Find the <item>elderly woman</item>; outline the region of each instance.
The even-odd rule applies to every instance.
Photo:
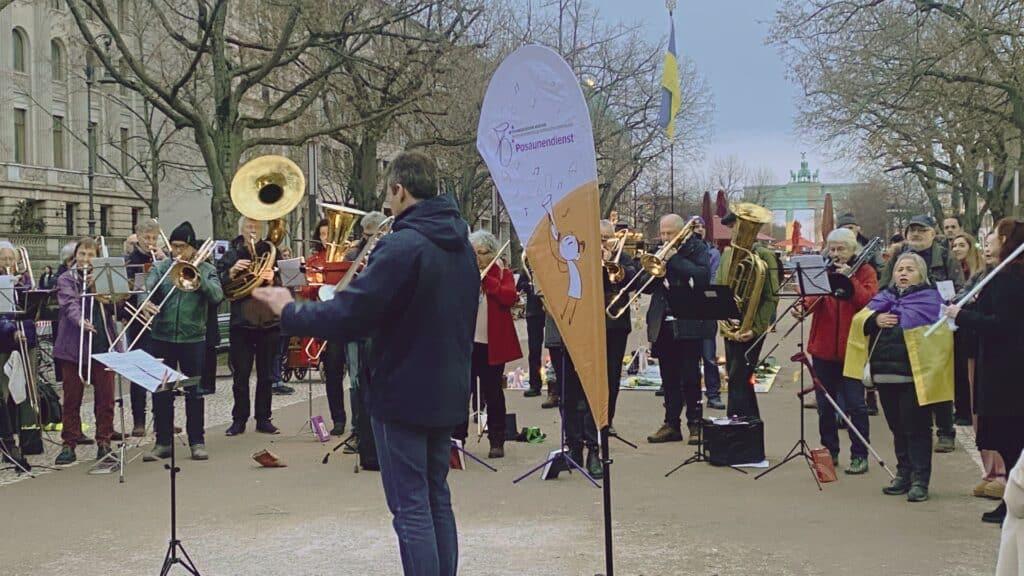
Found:
[[[851,275],[850,265],[860,248],[855,232],[845,228],[840,228],[831,232],[827,239],[828,252],[838,273],[849,276],[853,287],[852,298],[845,300],[829,297],[805,298],[793,315],[799,317],[805,313],[813,314],[808,348],[816,372],[827,391],[840,405],[844,405],[849,417],[865,439],[869,438],[868,410],[862,381],[843,376],[843,367],[850,328],[854,315],[868,303],[878,290],[876,274],[872,266],[861,266]],[[821,442],[831,453],[834,462],[838,462],[840,447],[836,413],[820,390],[816,390]],[[851,445],[851,458],[849,467],[844,471],[848,474],[862,474],[868,471],[867,448],[851,430],[849,434]]]
[[[987,284],[974,302],[962,310],[955,305],[946,309],[946,317],[953,318],[960,327],[976,334],[978,339],[977,380],[978,448],[998,451],[1008,469],[1014,466],[1024,446],[1024,389],[1020,385],[1019,371],[1020,359],[1024,354],[1024,341],[1021,337],[1021,331],[1024,326],[1024,304],[1020,297],[1020,288],[1024,283],[1024,258],[1018,256]],[[993,263],[1003,263],[1024,241],[1024,223],[1006,217],[998,223],[989,240],[986,252]],[[994,510],[983,515],[983,521],[1001,523],[1007,511],[1005,500]]]
[[[500,458],[504,456],[504,442],[506,438],[506,404],[503,388],[505,363],[521,358],[522,353],[510,310],[517,300],[513,271],[501,263],[498,240],[490,233],[481,229],[470,234],[470,241],[476,253],[477,262],[482,274],[481,287],[472,354],[471,385],[479,389],[487,411],[487,425],[490,448],[488,458]],[[468,433],[468,420],[454,432],[457,439],[464,440]],[[482,272],[490,265],[487,273]]]
[[[864,322],[863,329],[870,339],[870,366],[872,380],[876,383],[887,422],[894,437],[894,445],[897,461],[897,475],[883,491],[887,495],[906,495],[909,502],[922,502],[927,500],[931,469],[931,406],[921,406],[914,383],[914,375],[903,331],[926,325],[939,318],[943,299],[929,281],[927,267],[922,257],[910,251],[898,256],[892,268],[891,283],[868,303],[867,308],[871,313]]]

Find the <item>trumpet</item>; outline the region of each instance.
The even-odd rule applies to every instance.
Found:
[[[360,251],[345,274],[335,286],[328,285],[321,286],[318,292],[318,297],[320,301],[325,302],[333,299],[336,293],[343,291],[352,281],[357,270],[361,267],[365,265],[373,249],[382,237],[390,233],[395,220],[394,216],[389,216],[379,225],[376,234],[366,242],[364,246]]]
[[[667,272],[667,262],[670,253],[689,240],[693,233],[695,219],[691,219],[683,227],[670,241],[666,243],[654,254],[641,254],[639,263],[648,277],[646,281],[635,290],[632,296],[620,307],[616,309],[616,304],[630,292],[641,277],[639,273],[616,294],[606,308],[606,314],[611,318],[616,319],[621,317],[652,282],[657,279],[664,277]]]
[[[616,233],[614,241],[611,250],[614,254],[613,258],[602,263],[608,276],[609,281],[614,284],[621,283],[625,277],[625,269],[620,264],[621,255],[625,247],[628,231],[621,231]]]
[[[141,336],[151,325],[155,315],[147,313],[146,305],[150,303],[159,286],[163,284],[164,280],[170,278],[172,285],[156,307],[161,309],[175,290],[187,293],[197,291],[201,286],[201,278],[198,268],[213,252],[216,243],[209,237],[196,252],[191,261],[177,260],[164,273],[157,282],[154,288],[137,307],[126,303],[126,308],[131,315],[125,323],[122,329],[111,343],[111,348],[115,347],[126,335],[130,326],[137,321],[142,321],[137,334],[128,346],[128,350],[134,348]]]
[[[510,241],[506,241],[502,247],[498,251],[492,260],[488,264],[487,266],[482,269],[480,273],[480,277],[481,281],[485,278],[491,267],[493,267],[499,260],[504,252],[510,245]]]

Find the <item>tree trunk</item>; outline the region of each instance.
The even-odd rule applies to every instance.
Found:
[[[364,134],[362,139],[357,147],[353,152],[353,165],[352,176],[349,184],[350,198],[359,209],[368,211],[381,209],[380,200],[377,193],[377,160],[378,138],[375,134],[368,130]]]

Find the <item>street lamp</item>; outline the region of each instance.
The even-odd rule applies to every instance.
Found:
[[[88,182],[88,233],[90,237],[95,237],[94,186],[96,149],[95,126],[92,117],[92,91],[95,80],[95,68],[90,62],[85,65],[85,80],[87,88],[87,122],[88,170],[87,174]],[[104,77],[99,80],[101,84],[117,83],[114,79],[109,76],[109,71],[105,70]],[[108,51],[111,41],[110,35],[101,34],[96,37],[96,40],[105,39],[105,45]]]

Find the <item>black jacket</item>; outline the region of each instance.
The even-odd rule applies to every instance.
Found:
[[[533,284],[525,271],[521,271],[516,287],[517,292],[525,293],[526,297],[525,316],[530,317],[541,316],[545,314],[542,297],[536,293]]]
[[[711,270],[708,245],[699,237],[693,235],[669,261],[667,262],[665,279],[652,282],[647,291],[651,296],[651,302],[646,315],[648,340],[652,345],[658,341],[664,318],[668,315],[672,315],[668,302],[668,291],[691,292],[705,288],[710,284]],[[674,339],[701,339],[714,337],[717,329],[716,321],[684,319],[679,318],[672,323]],[[666,278],[670,288],[665,288]]]
[[[221,286],[226,288],[231,281],[230,270],[239,260],[245,259],[252,260],[248,244],[240,234],[230,242],[229,248],[217,264],[217,268]],[[242,327],[252,329],[266,328],[276,326],[277,322],[268,322],[258,326],[246,319],[242,308],[251,304],[247,302],[250,297],[231,301],[230,308],[230,327]],[[257,241],[257,252],[262,250],[259,243],[264,241]]]
[[[607,272],[603,271],[603,285],[606,307],[625,285],[629,283],[640,271],[639,262],[625,254],[621,254],[618,264],[624,269],[624,276],[622,281],[613,284],[609,278]],[[618,318],[612,318],[606,314],[606,331],[630,334],[632,325],[630,307]],[[630,297],[631,293],[625,293],[615,307],[619,308]],[[631,288],[635,289],[641,284],[639,279]]]
[[[872,375],[891,375],[912,377],[913,374],[902,327],[898,325],[891,328],[881,329],[876,322],[879,313],[875,312],[865,321],[864,332],[869,338],[870,363]],[[932,289],[932,286],[922,285],[912,287],[903,295],[926,289]],[[882,288],[898,295],[898,290],[893,287]]]
[[[284,333],[350,341],[373,336],[374,343],[371,359],[371,385],[368,391],[368,408],[373,417],[415,426],[453,427],[465,421],[469,397],[471,357],[481,281],[475,253],[468,240],[468,227],[451,198],[440,196],[417,203],[397,217],[391,233],[379,240],[365,268],[353,282],[330,302],[306,302],[290,304],[283,311],[281,322]]]

